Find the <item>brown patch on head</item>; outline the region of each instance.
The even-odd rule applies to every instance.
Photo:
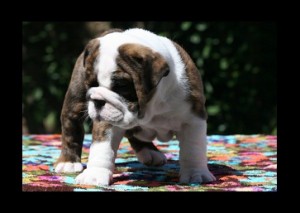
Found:
[[[112,83],[111,87],[112,91],[113,91],[123,97],[128,103],[130,105],[129,108],[130,111],[135,111],[135,102],[137,105],[138,100],[134,85],[133,79],[131,77],[127,72],[120,70],[118,70],[114,72],[111,78]]]
[[[185,65],[186,73],[189,83],[190,94],[188,100],[193,103],[192,104],[192,109],[194,113],[198,115],[202,118],[206,120],[207,118],[207,114],[205,108],[205,98],[203,90],[203,86],[201,77],[197,68],[190,57],[182,47],[177,44],[177,43],[173,42],[173,43],[178,51]]]
[[[121,70],[116,70],[113,74],[113,78],[112,76],[113,80],[115,78],[120,79],[124,79],[130,81],[132,81],[132,79],[130,75],[128,73]]]
[[[138,101],[139,107],[139,118],[143,117],[146,103],[150,100],[155,91],[156,87],[162,78],[168,74],[169,70],[168,64],[164,58],[160,54],[145,46],[137,44],[125,44],[120,46],[118,50],[120,54],[116,61],[119,68],[124,71],[128,73],[131,77],[133,81]]]
[[[94,121],[93,124],[92,137],[93,135],[93,141],[103,141],[107,140],[107,136],[108,132],[112,127],[112,125],[104,121]]]

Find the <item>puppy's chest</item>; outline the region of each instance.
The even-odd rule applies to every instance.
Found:
[[[145,125],[140,125],[138,131],[134,133],[134,136],[139,139],[143,141],[152,141],[156,138],[161,141],[166,142],[172,139],[176,132],[180,131],[182,123],[178,118],[167,117],[163,116],[156,116],[152,118],[150,122]]]

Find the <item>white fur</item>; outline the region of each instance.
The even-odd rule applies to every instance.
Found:
[[[59,162],[55,168],[55,172],[58,173],[70,173],[81,172],[83,169],[83,167],[81,163],[77,162],[74,163],[70,162],[61,162],[60,164]]]
[[[98,74],[98,82],[100,82],[100,86],[107,87],[105,88],[110,88],[111,82],[111,72],[116,70],[116,64],[114,58],[109,55],[103,54],[105,53],[100,53],[101,55],[99,62],[99,69],[96,69]]]
[[[106,141],[93,141],[93,142],[90,148],[89,156],[88,160],[87,169],[83,171],[84,172],[77,176],[75,182],[79,184],[98,185],[108,185],[111,183],[113,172],[115,167],[114,163],[118,148],[121,140],[124,134],[124,130],[117,127],[113,127],[110,131],[106,133]]]
[[[104,168],[100,168],[96,167],[92,169],[87,169],[76,177],[75,179],[75,183],[78,184],[95,185],[99,186],[104,185],[108,185],[112,182],[112,178],[113,174],[111,170]]]
[[[184,125],[182,129],[177,136],[180,142],[180,182],[184,183],[195,182],[204,182],[202,181],[208,182],[216,180],[214,176],[209,172],[207,165],[207,158],[206,154],[207,146],[206,134],[207,126],[206,121],[199,118],[195,118],[191,123]]]

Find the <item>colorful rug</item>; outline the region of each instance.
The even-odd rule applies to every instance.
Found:
[[[74,180],[77,174],[59,174],[53,173],[53,164],[60,154],[61,139],[61,135],[31,135],[27,136],[23,136],[23,156],[22,191],[80,191],[84,192],[91,191],[277,191],[277,136],[253,135],[236,135],[224,136],[216,135],[208,136],[208,154],[210,171],[216,176],[217,182],[206,184],[190,184],[188,185],[178,184],[178,174],[179,170],[178,159],[179,146],[176,140],[165,143],[154,141],[157,146],[166,156],[168,160],[167,164],[161,167],[148,167],[143,165],[138,162],[127,140],[124,138],[118,151],[118,155],[116,161],[116,170],[114,173],[114,183],[110,186],[104,187],[84,186],[74,184]],[[91,135],[85,135],[82,159],[82,163],[86,166],[91,139]]]

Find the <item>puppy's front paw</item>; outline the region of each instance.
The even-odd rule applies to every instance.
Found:
[[[167,160],[164,154],[159,151],[152,150],[147,148],[144,148],[136,154],[139,161],[140,162],[148,166],[160,166],[164,165],[167,161]]]
[[[95,168],[89,168],[85,170],[80,174],[76,177],[75,182],[77,184],[96,185],[96,186],[105,185],[109,185],[112,181],[113,174],[111,170],[103,168],[97,168],[93,167]]]
[[[181,169],[180,172],[180,183],[203,183],[215,181],[216,179],[212,173],[206,168],[200,169],[196,169],[190,168],[188,169]]]
[[[77,162],[62,162],[58,163],[55,167],[55,170],[53,170],[57,173],[70,173],[81,172],[83,169],[83,167],[81,163]]]

